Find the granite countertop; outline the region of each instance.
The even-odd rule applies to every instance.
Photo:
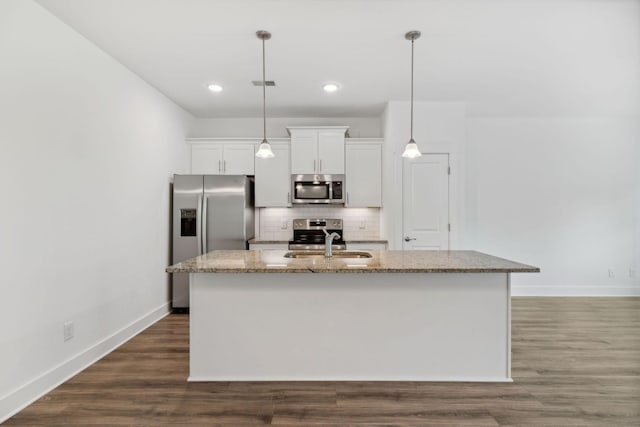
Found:
[[[249,244],[287,244],[290,242],[287,240],[259,240],[254,238],[254,239],[247,240]],[[347,243],[388,243],[388,240],[384,239],[347,239],[343,240]]]
[[[540,268],[473,251],[368,251],[374,256],[370,258],[284,258],[285,250],[219,250],[170,266],[165,270],[170,273],[352,273],[496,273],[519,272],[539,272]]]

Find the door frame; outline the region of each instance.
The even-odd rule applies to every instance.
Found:
[[[447,243],[448,251],[452,249],[452,231],[451,198],[452,198],[451,191],[451,154],[447,152],[425,152],[421,155],[443,155],[447,156],[448,175],[447,176],[447,221],[450,227],[447,234]],[[411,159],[403,159],[402,164],[402,181],[401,204],[401,213],[402,217],[401,224],[401,237],[399,250],[404,250],[404,245],[403,240],[405,235],[405,191],[406,181],[405,183],[406,170],[405,170],[407,163],[411,161]]]

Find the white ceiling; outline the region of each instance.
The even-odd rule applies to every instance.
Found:
[[[267,89],[268,116],[298,117],[374,116],[380,114],[387,100],[409,100],[410,42],[404,39],[404,32],[415,29],[422,31],[422,38],[416,41],[415,100],[420,101],[467,101],[470,115],[549,116],[629,114],[638,113],[640,61],[640,2],[635,0],[191,0],[38,0],[39,3],[187,110],[200,117],[245,117],[262,115],[261,88],[251,86],[251,80],[261,80],[261,43],[254,31],[262,29],[272,32],[273,38],[266,42],[267,79],[276,81],[277,87]],[[321,84],[327,81],[340,81],[343,89],[333,94],[322,93]],[[226,89],[218,95],[210,94],[205,85],[218,81]]]

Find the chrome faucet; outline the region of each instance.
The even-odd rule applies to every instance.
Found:
[[[332,257],[332,243],[335,238],[339,239],[340,237],[339,233],[334,232],[330,234],[325,230],[327,229],[323,229],[323,230],[325,234],[325,257],[329,258]]]

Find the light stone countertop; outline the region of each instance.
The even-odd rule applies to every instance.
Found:
[[[344,239],[345,243],[384,243],[388,243],[388,240],[384,239]],[[259,240],[254,238],[247,241],[250,244],[287,244],[290,242],[287,240]]]
[[[167,267],[166,271],[170,273],[496,273],[519,272],[539,272],[540,268],[473,251],[368,251],[374,256],[370,258],[284,258],[285,250],[219,250]]]

